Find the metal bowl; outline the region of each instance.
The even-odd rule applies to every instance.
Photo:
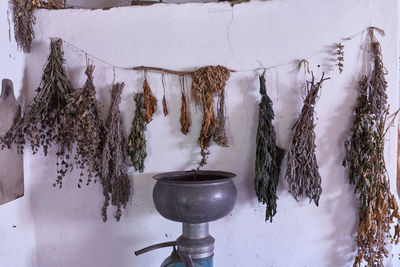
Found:
[[[164,217],[170,220],[184,223],[197,224],[213,221],[221,218],[227,215],[233,208],[235,204],[237,196],[237,191],[232,178],[237,176],[233,173],[218,171],[181,171],[179,172],[172,172],[155,175],[153,178],[157,180],[153,190],[153,201],[158,212]]]

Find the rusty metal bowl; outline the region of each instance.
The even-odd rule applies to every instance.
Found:
[[[185,223],[196,224],[208,222],[217,220],[229,214],[232,210],[235,204],[237,197],[237,191],[233,179],[236,175],[232,173],[220,171],[182,171],[178,172],[161,173],[152,177],[157,180],[153,190],[153,201],[158,212],[164,217],[170,220]]]

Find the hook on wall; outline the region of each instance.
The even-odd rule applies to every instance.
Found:
[[[310,71],[310,63],[305,59],[301,59],[298,64],[298,70],[299,72],[302,66],[304,67],[304,73],[307,74],[308,72],[308,74],[312,73]]]

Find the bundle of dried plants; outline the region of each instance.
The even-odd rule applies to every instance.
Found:
[[[384,159],[384,138],[388,128],[385,129],[388,111],[386,90],[387,84],[385,78],[386,70],[383,64],[380,44],[373,34],[373,29],[370,29],[371,45],[374,61],[371,77],[363,76],[360,82],[360,90],[355,111],[355,117],[350,138],[345,142],[346,154],[343,165],[349,167],[349,183],[355,185],[355,192],[358,196],[360,208],[359,215],[359,226],[357,238],[358,251],[353,266],[361,266],[364,259],[368,266],[384,266],[384,259],[390,255],[387,249],[387,241],[397,244],[400,240],[400,217],[396,198],[391,192]],[[391,227],[394,223],[394,232],[391,232]]]
[[[132,163],[135,170],[141,173],[144,171],[144,161],[147,155],[146,146],[145,129],[146,131],[145,112],[144,97],[143,93],[136,93],[134,99],[136,104],[136,108],[135,115],[133,120],[130,134],[128,137],[128,142],[127,151]]]
[[[323,73],[320,81],[316,82],[312,73],[312,80],[307,82],[306,89],[307,93],[302,110],[297,121],[295,123],[293,127],[293,134],[291,142],[289,146],[287,168],[285,178],[289,185],[289,191],[296,200],[299,200],[304,196],[308,197],[312,201],[313,200],[318,207],[319,198],[322,192],[321,183],[321,177],[318,170],[318,165],[315,153],[315,125],[314,121],[315,113],[315,105],[318,98],[319,90],[321,89],[323,82],[330,78],[325,78]]]
[[[36,0],[12,0],[13,15],[14,31],[14,35],[17,45],[21,49],[26,53],[30,53],[33,39],[35,35],[34,30],[34,26],[36,19],[34,13],[37,8],[42,8],[55,9],[64,7],[63,1],[59,0],[50,0],[46,1]]]
[[[78,167],[81,171],[78,186],[80,189],[82,182],[82,178],[84,175],[83,170],[87,170],[88,178],[85,185],[90,185],[93,178],[96,179],[100,174],[100,164],[104,134],[104,128],[99,116],[99,105],[96,96],[96,92],[93,80],[93,76],[94,66],[89,64],[86,70],[87,79],[83,87],[76,90],[66,96],[67,103],[65,107],[62,111],[62,115],[60,119],[60,132],[67,131],[72,133],[73,141],[69,143],[64,152],[70,156],[74,154],[73,161],[70,165]],[[59,184],[61,181],[56,180]],[[65,167],[63,163],[61,167]],[[68,168],[64,168],[66,171]]]
[[[167,116],[168,114],[168,108],[166,98],[166,94],[165,89],[166,91],[165,78],[164,73],[162,74],[162,78],[163,94],[163,101],[162,99],[163,110],[164,116]]]
[[[189,116],[189,111],[187,105],[185,91],[185,85],[184,76],[180,76],[181,96],[181,113],[180,117],[181,131],[185,136],[189,131],[191,124]]]
[[[66,104],[66,95],[73,92],[73,87],[68,79],[64,65],[63,52],[61,46],[63,42],[59,39],[52,39],[50,45],[50,52],[47,63],[44,69],[40,85],[36,90],[37,94],[28,107],[22,119],[9,130],[0,140],[3,147],[5,146],[9,147],[11,144],[15,143],[20,146],[21,150],[26,140],[30,142],[33,153],[38,152],[39,148],[43,148],[45,155],[47,155],[48,150],[54,140],[59,146],[58,156],[62,157],[64,153],[64,148],[71,140],[71,132],[67,131],[60,131],[59,124],[62,114],[62,110]],[[21,138],[21,133],[23,134],[24,138]]]
[[[122,214],[121,207],[126,208],[130,194],[130,181],[127,172],[127,168],[125,164],[125,141],[122,124],[122,119],[119,107],[121,100],[121,94],[125,83],[118,83],[113,85],[112,94],[111,106],[106,126],[106,133],[102,157],[101,172],[101,181],[103,188],[103,194],[105,198],[104,204],[102,210],[103,221],[107,221],[107,209],[111,200],[111,204],[117,207],[117,211],[115,215],[116,220],[119,221]]]
[[[284,154],[283,150],[276,146],[276,136],[274,127],[271,122],[274,118],[274,114],[272,102],[267,94],[264,75],[259,75],[260,87],[260,93],[262,97],[261,101],[259,104],[259,118],[256,142],[256,152],[255,173],[254,186],[258,200],[261,203],[266,204],[266,214],[265,221],[270,220],[272,223],[272,217],[276,214],[277,202],[277,189],[279,181],[280,165]]]
[[[153,117],[153,114],[156,112],[157,102],[156,98],[154,97],[150,87],[148,83],[146,78],[145,77],[143,85],[144,99],[144,103],[146,111],[146,114],[145,119],[147,124],[148,124],[152,121]]]
[[[224,106],[225,89],[226,83],[230,75],[230,70],[223,66],[208,66],[199,69],[192,74],[192,99],[197,106],[203,106],[203,118],[200,136],[198,140],[201,150],[201,154],[202,158],[199,164],[199,168],[207,164],[207,158],[209,154],[209,150],[208,149],[211,143],[211,138],[214,137],[218,145],[226,146],[228,145],[228,141],[226,137],[225,128],[225,104]],[[218,96],[219,100],[217,119],[215,118],[214,107],[214,96]]]

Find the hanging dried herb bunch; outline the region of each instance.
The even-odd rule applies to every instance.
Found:
[[[321,183],[321,178],[318,170],[318,166],[315,153],[315,134],[314,111],[319,92],[322,86],[323,82],[330,78],[325,78],[323,73],[320,81],[316,82],[312,72],[312,80],[307,82],[306,89],[307,95],[304,101],[303,107],[298,119],[293,126],[293,134],[291,142],[289,146],[287,168],[285,178],[289,185],[289,191],[296,200],[300,200],[301,197],[306,196],[318,206],[319,199],[322,192]]]
[[[341,43],[340,42],[337,46],[337,54],[338,68],[340,72],[341,73],[342,73],[344,65],[344,45]]]
[[[54,140],[59,146],[59,150],[58,154],[59,158],[63,155],[64,148],[71,140],[71,133],[67,131],[60,131],[59,126],[60,118],[62,115],[62,110],[66,104],[66,95],[73,91],[72,85],[68,79],[64,65],[63,52],[61,46],[63,42],[59,39],[52,39],[50,45],[50,53],[45,67],[43,73],[40,85],[36,90],[37,94],[28,107],[23,117],[18,124],[15,124],[1,139],[2,146],[9,146],[14,143],[18,144],[21,150],[26,140],[30,142],[32,150],[34,154],[42,147],[46,156],[48,150]],[[24,137],[25,138],[21,138],[21,131]]]
[[[132,163],[135,170],[141,173],[144,171],[144,161],[147,155],[146,148],[146,143],[145,132],[146,128],[145,115],[144,97],[143,93],[136,93],[134,98],[136,105],[136,109],[134,119],[133,119],[131,131],[128,140],[127,151]]]
[[[180,79],[181,95],[181,111],[180,120],[181,128],[181,132],[186,135],[189,131],[190,126],[191,124],[189,115],[189,111],[187,105],[185,91],[185,83],[184,76],[180,76],[179,79]]]
[[[280,165],[284,154],[283,150],[276,146],[276,136],[274,127],[271,122],[274,118],[274,114],[272,102],[267,94],[264,74],[259,76],[260,86],[260,93],[262,97],[261,101],[259,104],[259,118],[256,142],[256,151],[255,174],[254,186],[258,200],[261,203],[266,204],[266,214],[265,221],[270,220],[272,223],[272,219],[276,212],[278,198],[276,192],[279,181]]]
[[[107,221],[107,209],[111,199],[111,204],[117,207],[117,211],[115,215],[116,220],[119,221],[122,214],[121,207],[126,208],[130,194],[130,181],[127,172],[127,168],[125,164],[125,140],[122,125],[122,119],[119,107],[121,100],[121,95],[124,83],[113,84],[111,106],[106,126],[106,133],[102,157],[101,174],[101,181],[103,188],[103,194],[105,198],[104,204],[102,210],[103,221]]]
[[[14,35],[16,42],[18,46],[22,51],[26,53],[30,53],[33,39],[35,35],[34,30],[34,26],[36,19],[34,13],[37,8],[47,8],[49,9],[62,8],[63,4],[61,0],[50,0],[46,1],[36,0],[12,0],[13,15],[14,31]]]
[[[198,141],[201,148],[201,153],[202,159],[199,164],[199,168],[207,164],[207,158],[209,154],[208,148],[210,147],[211,139],[213,136],[216,143],[223,146],[228,146],[228,141],[225,130],[225,104],[224,106],[225,88],[226,82],[229,78],[231,70],[223,66],[208,66],[199,69],[192,74],[192,99],[197,106],[203,106],[203,118],[201,132]],[[214,107],[214,96],[218,96],[218,111],[217,118],[215,118]]]
[[[385,78],[386,70],[383,64],[380,44],[373,34],[374,28],[370,28],[371,45],[374,61],[371,77],[364,76],[360,82],[360,90],[355,111],[355,117],[350,138],[345,142],[346,154],[343,165],[349,167],[349,183],[355,185],[355,192],[358,196],[360,208],[359,215],[359,226],[357,238],[358,252],[354,262],[354,266],[360,266],[364,259],[369,266],[384,266],[384,258],[388,257],[389,253],[386,247],[388,240],[396,244],[400,241],[400,217],[396,198],[391,192],[384,159],[384,137],[389,128],[385,130],[388,111],[386,90],[387,84]],[[394,223],[394,232],[389,231]]]
[[[148,124],[152,121],[153,117],[153,114],[156,112],[157,102],[156,98],[154,97],[150,87],[147,81],[147,78],[145,77],[143,85],[144,93],[144,103],[146,111],[146,114],[145,119],[147,124]]]
[[[60,121],[60,131],[67,131],[72,133],[73,141],[69,143],[64,152],[69,155],[73,155],[75,150],[72,166],[77,166],[81,171],[78,186],[81,189],[82,179],[84,175],[83,170],[87,170],[88,178],[85,185],[90,184],[93,178],[96,183],[96,179],[100,174],[100,166],[104,133],[104,128],[99,116],[99,105],[96,96],[96,92],[93,80],[93,72],[95,67],[89,63],[86,70],[87,79],[83,87],[76,90],[66,96],[67,103],[65,107],[62,111],[62,115]],[[62,168],[66,170],[69,168]]]
[[[168,110],[166,98],[166,94],[165,89],[166,88],[165,81],[165,76],[163,72],[162,74],[162,78],[163,94],[163,101],[162,99],[163,110],[164,116],[167,116],[168,114]]]
[[[37,7],[35,1],[27,0],[12,0],[13,8],[14,35],[16,43],[21,50],[26,53],[30,53],[31,49],[32,42],[35,35],[33,27],[36,21],[34,14],[34,12]]]

